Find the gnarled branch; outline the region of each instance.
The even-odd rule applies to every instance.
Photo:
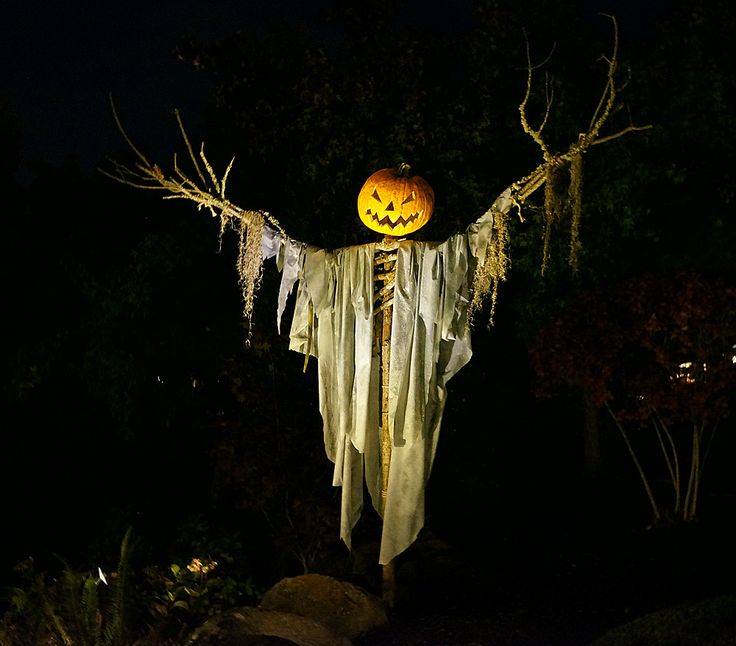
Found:
[[[601,130],[616,108],[616,100],[619,89],[615,79],[618,63],[618,25],[614,16],[606,15],[613,23],[613,47],[610,55],[601,57],[607,67],[605,85],[586,131],[578,134],[577,141],[573,142],[565,152],[554,154],[542,136],[542,131],[549,118],[553,97],[549,89],[549,80],[545,81],[546,95],[546,108],[540,125],[536,130],[530,126],[526,110],[531,93],[533,71],[546,63],[551,58],[551,53],[542,64],[533,67],[527,41],[527,78],[526,91],[519,108],[522,128],[542,150],[543,162],[529,174],[512,185],[513,194],[520,216],[522,204],[539,189],[544,187],[544,218],[545,222],[542,267],[543,274],[549,262],[549,249],[552,227],[561,217],[562,203],[555,183],[562,167],[570,167],[570,181],[567,201],[571,214],[571,225],[569,263],[576,270],[579,247],[579,228],[582,209],[582,155],[592,146],[608,142],[630,133],[650,129],[651,125],[639,126],[632,124],[612,134],[601,135]]]
[[[130,138],[122,125],[111,96],[111,108],[116,125],[123,138],[138,160],[131,168],[110,159],[112,170],[99,169],[102,174],[116,181],[135,188],[165,191],[164,199],[184,199],[195,203],[198,209],[206,208],[212,216],[219,219],[221,237],[228,224],[235,229],[239,236],[239,252],[236,264],[243,298],[243,315],[247,325],[249,339],[254,300],[262,275],[262,260],[261,243],[263,227],[267,224],[285,235],[281,226],[268,212],[262,211],[245,210],[232,203],[225,195],[228,178],[233,166],[233,157],[219,180],[204,151],[204,144],[201,144],[198,156],[194,151],[179,113],[175,111],[177,124],[195,174],[194,180],[180,167],[174,154],[172,171],[167,174],[158,165],[151,163]]]

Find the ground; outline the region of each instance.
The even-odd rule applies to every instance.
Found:
[[[736,557],[733,550],[736,534],[725,518],[715,522],[660,529],[609,528],[576,526],[567,533],[549,532],[541,525],[536,532],[493,540],[489,527],[487,543],[453,545],[431,536],[418,542],[396,571],[399,594],[388,626],[355,641],[356,646],[400,645],[495,646],[588,646],[610,630],[656,611],[664,611],[652,633],[660,636],[639,641],[630,636],[609,643],[634,645],[675,644],[736,644]],[[685,638],[681,615],[671,609],[711,599],[727,599],[731,612],[725,630],[729,637]],[[702,626],[713,626],[713,621],[705,618]]]

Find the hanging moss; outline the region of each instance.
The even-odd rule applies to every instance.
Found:
[[[250,340],[251,332],[251,324],[254,304],[255,294],[260,285],[263,273],[262,240],[264,221],[263,217],[253,217],[248,223],[243,217],[237,221],[236,226],[239,237],[238,254],[236,263],[242,295],[243,309],[243,315],[247,325],[247,335],[246,344]]]
[[[581,244],[579,236],[579,230],[582,211],[582,175],[583,171],[582,154],[578,153],[572,157],[570,165],[570,182],[568,190],[568,202],[570,210],[571,223],[568,262],[573,271],[577,271],[579,254],[581,248]]]
[[[489,326],[493,324],[493,321],[500,283],[506,279],[508,268],[510,264],[509,247],[508,217],[506,213],[494,210],[493,230],[484,258],[478,263],[474,275],[468,321],[471,325],[474,318],[488,300],[490,301]]]

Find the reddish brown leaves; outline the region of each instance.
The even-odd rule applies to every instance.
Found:
[[[736,377],[736,288],[720,280],[689,273],[645,275],[631,279],[612,289],[598,289],[583,293],[555,319],[541,330],[530,352],[531,362],[537,378],[537,395],[547,397],[562,387],[576,387],[586,391],[599,406],[607,403],[621,420],[646,422],[655,411],[668,424],[691,422],[712,423],[728,414]]]

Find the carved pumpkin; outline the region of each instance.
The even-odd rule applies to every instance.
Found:
[[[360,219],[370,229],[382,234],[397,237],[415,232],[427,223],[432,214],[434,203],[434,193],[427,181],[417,175],[411,176],[409,164],[401,163],[398,168],[386,168],[373,173],[365,183],[359,193],[357,202]]]

